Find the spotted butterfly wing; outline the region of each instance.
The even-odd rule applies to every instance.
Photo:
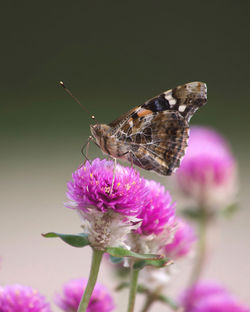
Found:
[[[145,102],[145,104],[141,107],[150,110],[153,112],[166,111],[164,110],[176,111],[182,115],[188,122],[198,108],[206,104],[207,100],[207,87],[205,83],[199,82],[192,82],[182,85],[178,86],[163,93]]]
[[[176,167],[178,168],[181,160],[184,155],[188,140],[189,132],[189,121],[197,109],[206,104],[207,98],[207,93],[206,84],[201,82],[191,82],[167,91],[145,102],[142,106],[138,106],[108,125],[96,125],[91,129],[92,133],[103,152],[117,158],[122,158],[146,170],[154,171],[162,175],[171,175]]]
[[[126,154],[126,160],[146,170],[154,171],[162,175],[171,175],[174,168],[179,167],[181,158],[183,157],[187,144],[189,127],[188,126],[188,122],[176,112],[164,111],[155,114],[149,114],[141,120],[139,118],[134,121],[135,126],[128,128],[125,124],[119,135],[119,133],[116,135],[124,140],[124,144],[130,144],[130,152]],[[122,130],[127,130],[126,135]]]

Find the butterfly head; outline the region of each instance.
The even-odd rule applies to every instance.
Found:
[[[94,125],[90,125],[90,128],[92,136],[95,138],[97,144],[103,149],[102,147],[105,146],[105,141],[106,143],[107,139],[110,135],[111,127],[105,124],[96,124]]]

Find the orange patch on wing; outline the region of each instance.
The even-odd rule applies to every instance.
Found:
[[[139,117],[143,117],[147,115],[152,114],[152,111],[150,111],[152,110],[142,109],[138,112],[137,113]]]

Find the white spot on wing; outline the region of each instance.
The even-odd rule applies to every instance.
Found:
[[[180,113],[181,112],[184,112],[186,108],[186,105],[180,105],[178,109]]]
[[[131,119],[129,122],[130,127],[133,127],[133,121]]]
[[[175,105],[177,101],[176,100],[172,95],[172,91],[168,91],[166,92],[165,93],[165,99],[168,100],[168,101],[170,105],[170,106],[174,106]]]
[[[169,102],[170,106],[174,106],[176,103],[177,102],[176,99],[173,98],[169,100]]]

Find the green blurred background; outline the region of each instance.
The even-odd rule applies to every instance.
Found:
[[[1,113],[0,118],[1,158],[1,222],[0,255],[3,264],[0,273],[3,283],[15,283],[31,284],[50,296],[63,282],[72,277],[78,277],[79,268],[84,267],[82,275],[88,275],[89,251],[72,250],[72,257],[69,248],[56,241],[50,241],[40,238],[40,233],[52,230],[68,232],[79,232],[79,221],[75,213],[64,207],[66,183],[72,172],[82,160],[80,150],[89,135],[90,118],[57,84],[61,79],[101,123],[108,123],[134,106],[142,104],[145,100],[165,90],[187,82],[198,80],[208,84],[208,104],[193,117],[190,123],[213,126],[226,136],[231,144],[242,172],[240,197],[241,211],[235,218],[221,226],[222,236],[218,255],[214,257],[207,275],[221,280],[235,291],[237,295],[249,303],[249,269],[246,264],[250,262],[249,245],[246,241],[250,234],[250,215],[247,209],[248,198],[249,120],[250,107],[249,103],[250,1],[42,1],[10,1],[1,6]],[[102,155],[95,147],[91,146],[92,156]],[[107,282],[108,273],[104,272],[100,279]],[[240,258],[240,268],[233,274]],[[72,263],[68,269],[66,263]],[[120,302],[126,301],[122,296]]]

